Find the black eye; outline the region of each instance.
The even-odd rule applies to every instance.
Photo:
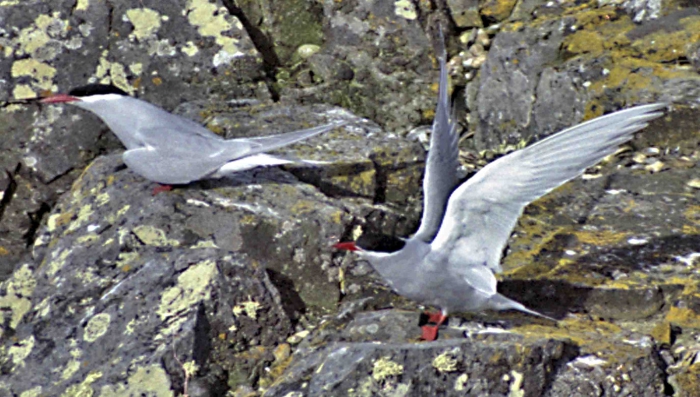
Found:
[[[69,93],[69,95],[77,97],[85,97],[94,95],[98,95],[115,94],[127,96],[128,94],[122,90],[112,85],[96,84],[91,84],[72,89]]]
[[[377,252],[392,253],[400,250],[405,246],[405,241],[397,237],[374,232],[364,232],[356,242],[356,245],[365,250]]]

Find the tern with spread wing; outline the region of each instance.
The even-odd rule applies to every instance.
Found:
[[[114,86],[93,84],[71,90],[68,94],[55,94],[39,101],[47,104],[67,103],[94,113],[114,132],[126,148],[122,159],[130,169],[147,179],[165,185],[187,184],[204,178],[219,178],[228,174],[261,166],[271,166],[305,161],[283,156],[266,154],[265,152],[280,148],[325,132],[345,124],[340,122],[278,135],[225,140],[194,121],[170,113],[154,105],[130,96]]]
[[[620,145],[628,141],[650,121],[662,115],[659,111],[667,105],[659,103],[639,106],[606,115],[561,131],[526,148],[506,155],[489,164],[468,180],[458,186],[458,138],[447,92],[446,56],[444,50],[440,60],[440,76],[438,100],[423,183],[424,199],[422,220],[418,231],[408,239],[377,239],[370,235],[363,235],[355,242],[340,242],[334,247],[356,252],[360,258],[368,261],[394,291],[419,303],[439,308],[442,312],[429,315],[430,325],[423,326],[423,340],[435,340],[438,328],[449,313],[515,309],[537,316],[546,317],[498,293],[495,274],[501,271],[500,261],[504,247],[518,219],[528,204],[575,177],[617,150]]]

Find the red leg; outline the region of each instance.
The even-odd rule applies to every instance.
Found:
[[[444,321],[444,317],[441,312],[434,312],[432,313],[427,311],[423,313],[428,317],[427,322],[428,323],[436,324],[441,323]]]
[[[152,194],[154,196],[162,192],[170,191],[172,190],[172,186],[170,185],[159,184],[153,189]]]
[[[433,341],[437,339],[439,326],[445,321],[447,317],[441,312],[431,313],[427,312],[425,313],[428,317],[428,324],[421,326],[422,332],[421,339],[427,341]]]

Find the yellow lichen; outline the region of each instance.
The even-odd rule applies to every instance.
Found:
[[[97,372],[92,372],[87,375],[84,381],[79,384],[74,385],[67,388],[61,397],[91,397],[94,395],[94,391],[91,385],[95,382],[102,377],[102,372],[96,371]]]
[[[179,241],[172,239],[167,238],[166,234],[163,230],[150,225],[141,225],[134,228],[133,232],[143,243],[147,245],[164,247],[165,246],[169,246],[176,247],[180,245]]]
[[[221,51],[217,55],[220,60],[214,59],[215,66],[225,62],[229,59],[243,54],[238,47],[238,39],[229,36],[231,34],[223,34],[235,28],[239,30],[243,28],[238,20],[235,26],[228,22],[226,16],[230,14],[225,11],[220,13],[218,5],[205,0],[188,0],[185,11],[189,22],[196,27],[199,34],[205,37],[213,37],[217,45],[221,45]]]
[[[75,220],[68,225],[67,231],[70,232],[75,231],[86,223],[93,214],[95,212],[90,204],[81,207],[77,216]]]
[[[13,95],[14,99],[20,100],[27,99],[33,99],[37,97],[36,93],[29,85],[23,84],[17,84],[13,90]]]
[[[16,78],[27,76],[33,79],[32,86],[41,90],[52,90],[54,84],[53,80],[56,74],[56,68],[32,58],[15,61],[12,65],[11,70],[11,77]]]
[[[33,349],[35,343],[35,339],[33,335],[28,338],[21,341],[9,347],[7,351],[8,356],[11,357],[11,360],[15,368],[24,366],[24,361],[29,355]]]
[[[190,57],[191,57],[195,55],[199,52],[199,50],[196,45],[192,41],[188,41],[185,45],[182,46],[181,51]]]
[[[244,313],[249,317],[253,319],[257,319],[257,311],[260,309],[261,305],[257,302],[249,298],[249,301],[243,302],[240,304],[233,307],[233,314],[237,317]]]
[[[128,19],[135,28],[131,34],[139,40],[142,40],[156,34],[161,25],[161,20],[160,15],[157,11],[147,8],[140,8],[136,9],[130,9],[125,12]]]
[[[397,0],[394,4],[394,9],[395,15],[405,18],[409,20],[415,20],[417,17],[417,13],[414,5],[411,1],[407,0]]]
[[[121,383],[114,385],[103,386],[100,391],[100,397],[140,396],[145,395],[153,397],[173,397],[171,386],[170,378],[161,366],[154,364],[146,367],[138,367],[127,380],[126,386]]]
[[[373,363],[372,377],[375,381],[380,382],[391,376],[397,376],[403,374],[403,366],[397,363],[392,361],[387,357],[382,357]]]
[[[442,373],[451,372],[456,371],[458,362],[453,356],[452,352],[446,351],[434,358],[432,362],[432,366]]]
[[[156,312],[160,316],[161,320],[166,320],[167,318],[191,308],[195,304],[201,301],[210,299],[210,289],[209,285],[216,274],[216,263],[210,259],[191,266],[179,276],[176,285],[163,292],[160,305]]]
[[[469,378],[468,374],[464,373],[459,376],[455,381],[455,385],[454,387],[455,391],[462,391],[466,389],[466,385],[469,379]]]
[[[522,387],[523,378],[523,374],[513,370],[510,373],[512,380],[509,387],[509,392],[508,397],[524,397],[525,393]]]
[[[109,327],[111,320],[111,315],[104,313],[99,313],[91,318],[88,322],[84,330],[83,339],[88,342],[93,342],[98,339],[106,333]]]
[[[669,322],[686,328],[691,328],[700,329],[700,314],[688,308],[681,308],[672,306],[667,314],[665,319]]]
[[[38,397],[42,396],[42,388],[41,386],[37,386],[33,388],[25,391],[20,394],[20,397]]]

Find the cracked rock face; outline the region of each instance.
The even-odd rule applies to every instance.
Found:
[[[308,169],[297,167],[253,170],[218,180],[205,181],[153,196],[153,184],[124,167],[119,154],[100,157],[85,170],[47,218],[46,225],[38,232],[31,256],[7,282],[0,303],[7,313],[3,334],[6,369],[12,374],[3,384],[4,390],[19,394],[29,390],[54,396],[89,389],[108,393],[167,392],[184,388],[183,363],[196,366],[199,372],[191,374],[197,385],[213,393],[266,382],[270,375],[262,369],[278,362],[279,346],[309,318],[334,310],[340,297],[338,268],[331,264],[331,247],[366,212],[378,193],[387,189],[379,174],[388,179],[404,178],[413,184],[420,179],[421,146],[404,140],[378,140],[378,126],[331,107],[295,108],[271,107],[248,119],[234,111],[215,116],[223,124],[237,119],[243,126],[237,134],[247,134],[246,128],[258,131],[273,117],[276,129],[291,130],[304,123],[318,124],[323,115],[352,121],[328,137],[311,140],[287,153],[336,162]],[[304,182],[293,175],[314,180],[321,188]],[[356,201],[344,205],[340,198],[346,196]]]
[[[3,316],[0,356],[0,395],[41,396],[182,395],[288,396],[313,395],[573,395],[696,396],[699,389],[700,315],[698,280],[700,217],[698,50],[700,15],[695,7],[664,9],[659,1],[591,2],[505,1],[231,1],[185,0],[175,3],[81,1],[0,1],[0,172],[0,237],[0,306]],[[429,33],[440,20],[447,36],[453,92],[460,116],[468,114],[462,145],[463,165],[471,174],[499,155],[581,121],[633,104],[662,100],[676,102],[672,112],[643,131],[614,157],[528,207],[509,241],[499,292],[563,320],[556,326],[511,313],[452,316],[436,343],[418,344],[418,312],[414,303],[393,295],[368,265],[329,247],[369,227],[403,237],[415,231],[420,213],[420,187],[424,150],[403,133],[432,121],[437,75]],[[110,82],[131,93],[190,118],[229,138],[279,133],[346,118],[350,124],[283,151],[327,164],[252,171],[151,196],[153,185],[122,167],[117,139],[92,115],[66,106],[40,107],[22,100],[92,82]],[[342,106],[298,105],[320,101]]]
[[[258,66],[260,59],[240,22],[220,5],[204,0],[190,0],[181,3],[156,3],[146,6],[140,1],[117,2],[73,1],[4,2],[0,7],[0,44],[3,60],[0,69],[0,122],[3,128],[0,143],[0,169],[11,173],[0,172],[0,187],[17,186],[0,205],[4,220],[0,223],[0,274],[8,274],[33,240],[35,231],[48,210],[87,164],[100,153],[120,149],[119,143],[93,115],[68,107],[20,105],[21,101],[33,99],[52,91],[62,91],[91,82],[111,83],[130,93],[170,110],[183,101],[199,99],[220,100],[233,96],[264,100],[270,97]]]

